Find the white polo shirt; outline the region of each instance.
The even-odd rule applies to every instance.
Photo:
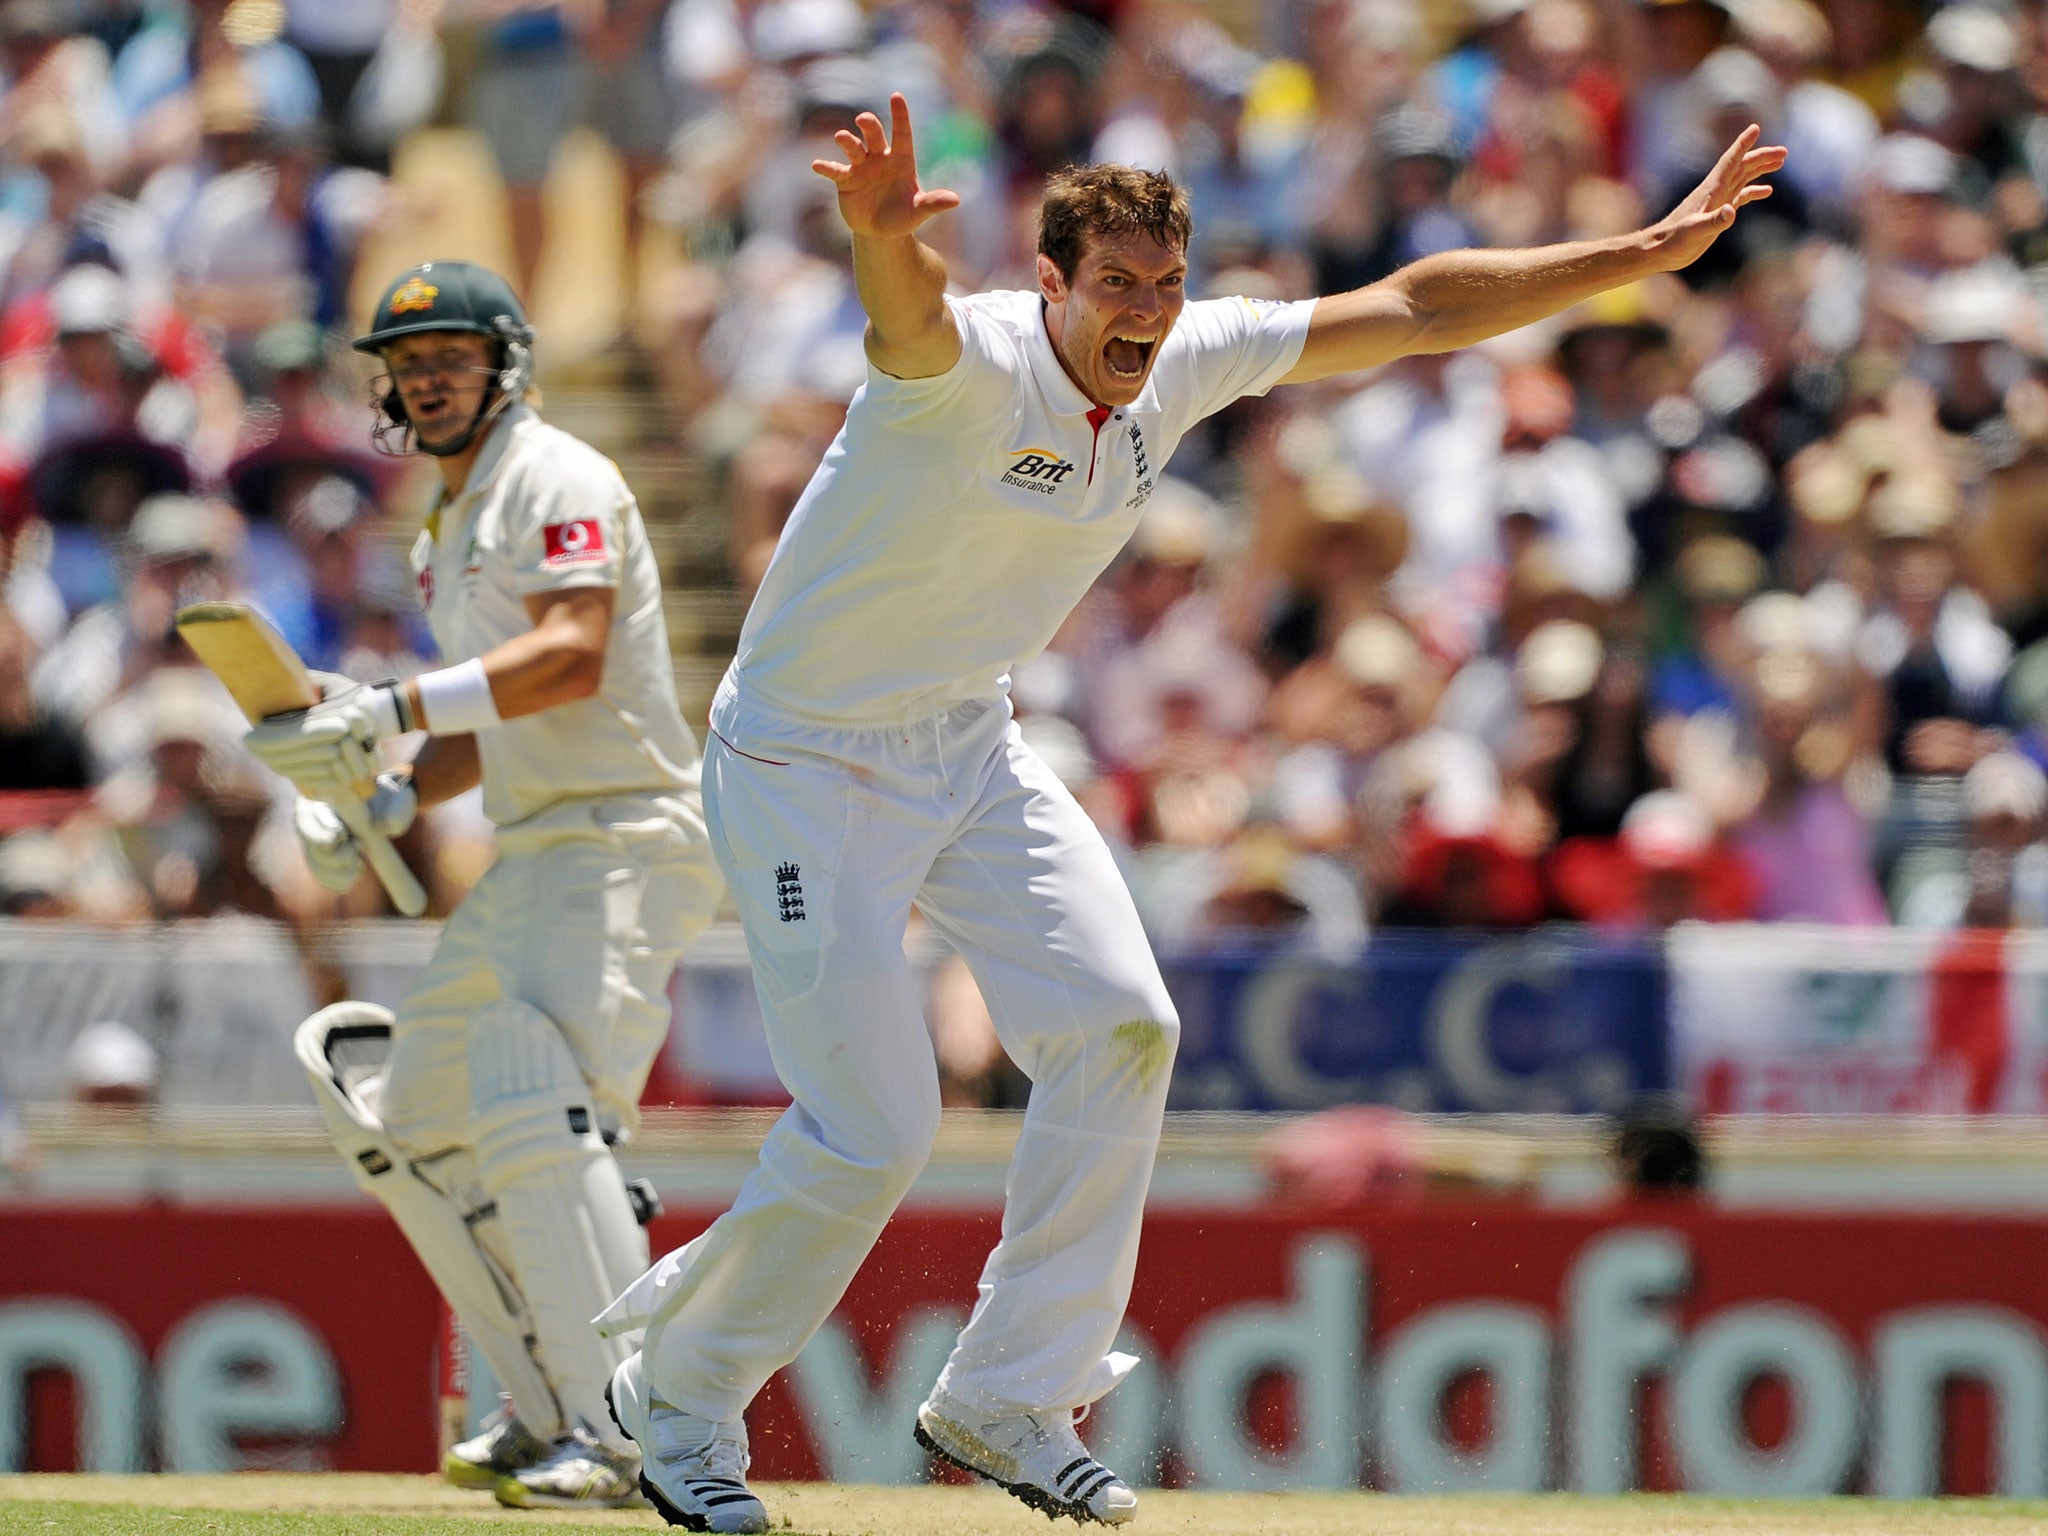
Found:
[[[1245,395],[1264,393],[1296,364],[1306,337],[1313,301],[1279,304],[1233,298],[1188,303],[1164,342],[1139,400],[1091,423],[1092,403],[1065,373],[1046,333],[1039,294],[1015,290],[947,300],[963,339],[962,356],[945,375],[901,381],[871,368],[840,433],[797,503],[744,624],[733,671],[742,692],[799,717],[860,724],[919,718],[1004,691],[1011,667],[1038,654],[1131,535],[1153,487],[1181,437],[1198,421]]]
[[[412,564],[431,628],[446,665],[468,660],[534,628],[524,597],[586,585],[617,588],[600,692],[478,731],[485,813],[499,826],[514,825],[563,800],[641,793],[672,794],[696,788],[699,751],[677,705],[657,568],[635,499],[612,462],[519,404],[494,423],[461,494],[437,507],[413,547]]]

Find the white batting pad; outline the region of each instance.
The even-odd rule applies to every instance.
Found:
[[[603,1390],[627,1351],[622,1343],[600,1339],[591,1322],[647,1263],[646,1239],[633,1214],[619,1170],[599,1131],[591,1093],[560,1030],[546,1015],[521,1001],[497,1000],[479,1007],[470,1017],[468,1052],[475,1151],[482,1183],[497,1207],[501,1230],[533,1317],[545,1368],[566,1417],[579,1418],[609,1443],[626,1448],[604,1406]]]
[[[446,1169],[417,1170],[406,1152],[386,1135],[372,1108],[381,1066],[388,1054],[393,1015],[379,1006],[347,1001],[325,1008],[305,1021],[295,1033],[295,1049],[314,1086],[316,1100],[341,1153],[361,1186],[386,1206],[500,1383],[512,1397],[517,1414],[536,1435],[549,1439],[566,1428],[559,1406],[529,1347],[533,1331],[518,1287],[479,1239],[494,1217],[481,1200],[465,1203]]]

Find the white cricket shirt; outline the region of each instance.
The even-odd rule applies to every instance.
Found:
[[[1133,532],[1145,502],[1179,440],[1195,423],[1244,395],[1264,393],[1296,364],[1306,337],[1314,301],[1280,304],[1236,298],[1189,302],[1163,344],[1140,398],[1092,424],[1092,403],[1063,370],[1047,334],[1038,293],[1014,290],[947,300],[962,336],[962,356],[945,375],[898,380],[871,367],[840,432],[797,503],[744,624],[734,665],[737,685],[772,708],[834,722],[875,723],[919,718],[1007,689],[1009,669],[1038,653]]]
[[[588,585],[617,588],[600,692],[478,731],[485,813],[499,826],[512,825],[564,800],[638,793],[671,794],[696,788],[699,750],[678,708],[657,568],[635,499],[614,464],[589,446],[516,404],[493,425],[461,494],[439,505],[413,547],[412,565],[444,665],[470,660],[533,628],[525,596]]]

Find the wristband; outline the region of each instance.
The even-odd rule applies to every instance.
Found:
[[[395,682],[382,682],[368,685],[367,704],[372,714],[375,740],[382,740],[404,734],[414,729],[402,690],[402,685]]]
[[[469,734],[500,722],[481,659],[472,659],[455,666],[421,674],[415,680],[425,718],[417,722],[420,728],[435,734]]]

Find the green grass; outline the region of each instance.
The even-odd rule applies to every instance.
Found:
[[[2017,1536],[2048,1529],[2048,1503],[1992,1500],[1898,1503],[1857,1500],[1745,1501],[1654,1495],[1599,1499],[1563,1495],[1400,1497],[1365,1494],[1231,1494],[1146,1491],[1132,1536],[1618,1536]],[[492,1529],[548,1527],[549,1536],[666,1529],[649,1511],[582,1514],[502,1510],[485,1495],[457,1491],[432,1478],[322,1474],[245,1474],[231,1477],[0,1477],[0,1536],[479,1536]],[[1055,1536],[1078,1528],[1047,1522],[995,1490],[982,1487],[871,1488],[821,1484],[763,1485],[776,1530],[795,1536]]]

